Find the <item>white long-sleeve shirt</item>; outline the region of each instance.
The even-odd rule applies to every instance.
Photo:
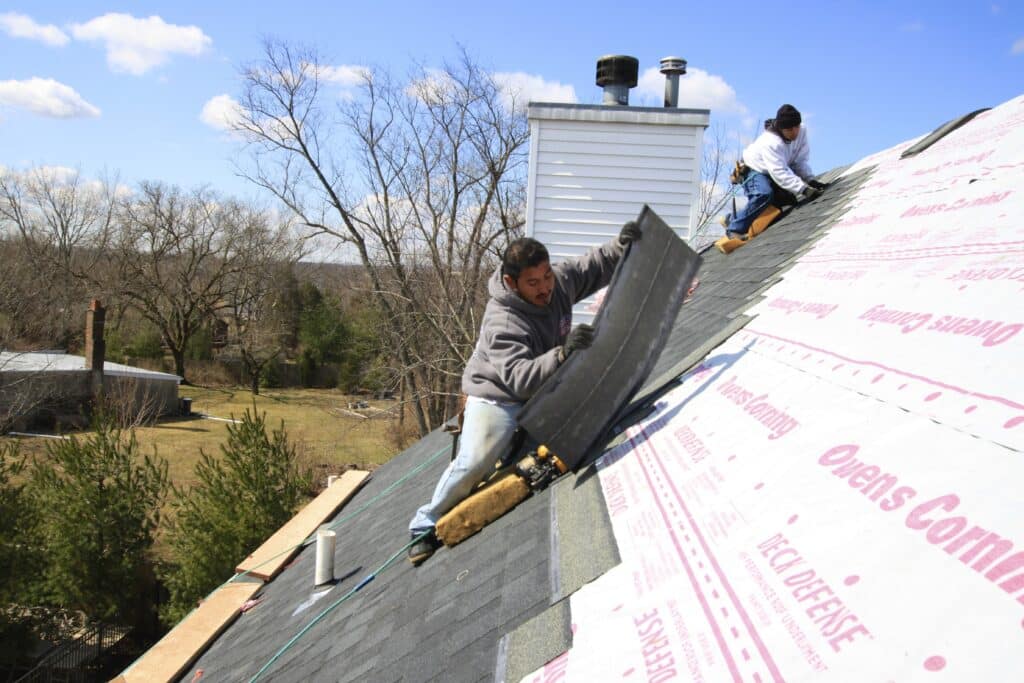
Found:
[[[789,143],[776,133],[766,130],[750,145],[744,150],[742,157],[745,164],[753,170],[770,175],[778,186],[794,194],[799,194],[807,188],[806,180],[813,178],[813,174],[809,165],[809,148],[805,128],[801,125],[797,137]]]

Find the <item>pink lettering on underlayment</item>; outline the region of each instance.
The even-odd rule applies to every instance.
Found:
[[[991,150],[966,157],[950,161],[928,168],[914,171],[913,175],[921,175],[935,173],[944,168],[953,167],[974,163],[980,163],[993,154],[995,150]]]
[[[988,524],[981,526],[970,521],[966,515],[953,513],[961,506],[961,498],[957,494],[947,493],[918,504],[910,509],[904,521],[905,527],[923,538],[929,544],[941,547],[946,554],[957,559],[1008,594],[1018,594],[1014,600],[1024,605],[1024,551],[1019,551],[1019,545],[991,530]],[[827,449],[817,460],[818,464],[831,471],[832,475],[846,482],[850,488],[858,489],[867,500],[878,503],[878,508],[885,512],[891,512],[905,506],[909,500],[919,495],[917,489],[901,484],[897,475],[884,472],[881,467],[871,464],[861,455],[859,444],[846,443]],[[762,544],[762,551],[775,550],[780,544]]]
[[[618,473],[612,473],[602,478],[602,483],[607,507],[609,512],[609,515],[613,517],[628,511],[629,507],[626,497],[624,488]]]
[[[634,618],[633,621],[640,644],[648,683],[659,683],[676,678],[677,674],[675,667],[674,657],[668,636],[665,629],[665,623],[659,614],[656,607],[651,610]]]
[[[820,270],[807,273],[807,277],[835,281],[848,281],[861,279],[868,272],[864,270]]]
[[[1017,335],[1024,328],[1024,324],[960,316],[942,315],[912,311],[903,311],[896,309],[890,309],[880,303],[861,314],[858,319],[868,321],[873,324],[877,323],[895,326],[904,335],[923,329],[927,332],[980,338],[983,347],[997,346],[1008,341]]]
[[[816,571],[808,566],[798,550],[790,545],[790,541],[780,533],[760,543],[757,547],[769,566],[780,578],[785,590],[791,593],[803,612],[817,627],[821,635],[825,637],[834,651],[839,652],[848,644],[872,635],[860,620]]]
[[[907,242],[917,242],[928,236],[930,231],[927,229],[923,229],[917,232],[895,233],[889,234],[877,241],[881,243],[893,243],[897,244]]]
[[[1024,281],[1024,266],[1010,267],[970,268],[960,270],[956,273],[949,276],[945,279],[957,281],[994,281],[1001,280]]]
[[[915,205],[904,211],[899,217],[903,218],[941,213],[995,204],[1004,201],[1013,191],[1000,192],[973,199],[961,198],[950,204],[943,202],[923,206]]]
[[[703,442],[690,427],[685,425],[674,431],[674,435],[676,439],[685,452],[689,455],[693,463],[697,463],[704,459],[710,453]]]
[[[857,216],[846,218],[840,221],[833,226],[834,228],[851,227],[873,223],[881,215],[876,213],[877,214],[872,214]]]
[[[771,300],[768,304],[768,308],[777,308],[785,311],[787,315],[794,313],[805,313],[813,315],[820,319],[825,317],[832,313],[838,306],[834,304],[830,304],[818,302],[806,302],[778,297]]]
[[[753,391],[746,389],[737,383],[737,377],[734,376],[721,386],[717,387],[717,391],[736,405],[742,407],[744,413],[749,415],[769,430],[768,440],[774,440],[786,435],[795,428],[799,426],[799,422],[783,410],[769,403],[767,393],[755,397]]]

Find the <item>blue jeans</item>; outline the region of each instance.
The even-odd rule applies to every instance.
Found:
[[[732,217],[727,230],[739,234],[746,234],[752,223],[771,201],[773,193],[770,177],[766,174],[750,170],[742,185],[744,192],[748,199],[747,204]]]
[[[409,525],[410,533],[416,535],[434,527],[438,519],[458,504],[482,481],[493,472],[498,460],[505,457],[517,426],[516,417],[523,405],[518,403],[495,404],[473,397],[468,397],[465,408],[463,427],[460,437],[457,455],[442,474],[429,503],[419,508]]]

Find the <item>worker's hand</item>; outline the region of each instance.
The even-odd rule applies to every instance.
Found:
[[[641,232],[638,225],[635,221],[628,221],[623,226],[619,235],[619,241],[622,245],[626,245],[641,238]]]
[[[821,195],[822,191],[808,184],[808,187],[803,191],[802,196],[803,201],[807,202],[812,200],[816,198]]]
[[[807,185],[815,189],[823,192],[828,186],[827,182],[826,184],[814,179],[805,181]]]
[[[590,347],[593,341],[594,335],[594,329],[591,325],[585,324],[580,324],[571,331],[562,347],[560,354],[562,362],[574,351]]]

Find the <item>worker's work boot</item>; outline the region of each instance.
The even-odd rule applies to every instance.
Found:
[[[408,551],[408,560],[414,565],[419,565],[433,555],[437,548],[441,545],[436,536],[434,529],[430,529],[429,533],[411,546]],[[423,532],[417,533],[413,532],[412,539],[416,539]]]

